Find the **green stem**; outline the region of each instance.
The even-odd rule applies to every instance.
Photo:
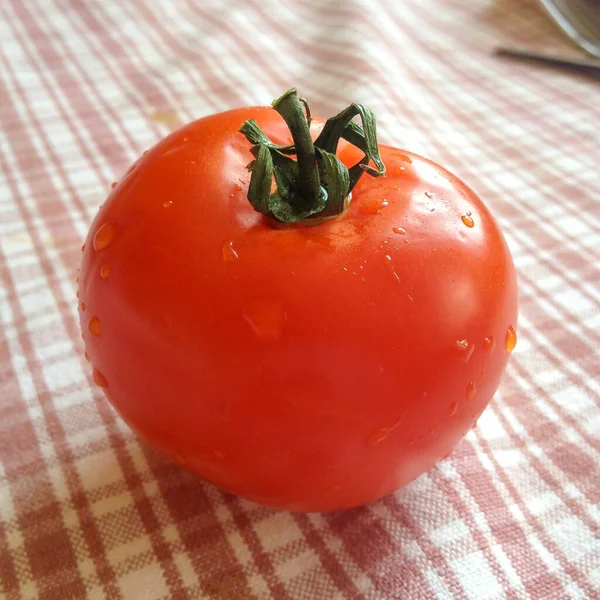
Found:
[[[248,199],[256,210],[269,217],[285,223],[291,223],[342,214],[350,192],[365,171],[372,176],[385,175],[385,167],[379,155],[376,133],[375,117],[370,111],[361,105],[354,104],[326,122],[318,138],[313,142],[310,133],[310,109],[305,100],[298,97],[296,90],[292,89],[273,102],[273,108],[281,115],[288,126],[293,140],[293,146],[281,146],[273,144],[253,120],[245,121],[240,130],[252,145],[252,152],[256,158],[248,167],[252,173],[248,193]],[[358,163],[349,169],[334,155],[342,137],[363,151],[364,156]],[[355,116],[361,116],[362,127],[352,121]],[[276,185],[275,191],[271,193],[273,179]]]
[[[308,118],[304,115],[303,105],[297,94],[295,89],[291,89],[278,99],[273,102],[272,106],[284,119],[291,133],[298,167],[298,177],[296,181],[297,192],[296,199],[302,200],[300,208],[307,210],[316,198],[323,195],[316,158],[315,149],[310,133]]]

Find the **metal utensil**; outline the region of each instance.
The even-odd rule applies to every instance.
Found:
[[[545,9],[552,18],[568,36],[584,50],[594,57],[600,58],[600,0],[540,0]]]

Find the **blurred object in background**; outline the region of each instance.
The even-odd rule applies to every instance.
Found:
[[[506,58],[557,68],[572,72],[594,77],[600,77],[600,60],[576,60],[559,56],[553,56],[544,54],[534,53],[515,49],[499,48],[496,51],[496,55]]]
[[[600,59],[600,0],[541,0],[542,4],[548,13],[564,32],[579,46],[588,53]]]

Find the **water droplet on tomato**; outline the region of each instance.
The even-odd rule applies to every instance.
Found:
[[[406,234],[406,230],[404,228],[400,227],[395,227],[394,226],[393,231],[395,234],[404,235]]]
[[[472,380],[468,385],[467,388],[466,397],[467,395],[467,400],[471,400],[474,396],[476,392],[476,388],[475,384]]]
[[[374,214],[378,214],[380,210],[388,206],[389,202],[385,199],[380,199],[376,200],[370,200],[363,203],[360,207],[360,212],[363,214],[368,214],[372,215]]]
[[[236,183],[235,185],[234,183],[234,189],[238,191],[242,191],[242,186]]]
[[[408,156],[403,154],[399,154],[398,156],[399,160],[404,161],[402,162],[412,163],[412,160]]]
[[[231,262],[236,260],[240,257],[237,252],[233,247],[233,241],[229,240],[224,242],[222,246],[222,255],[223,261],[227,262]]]
[[[257,301],[247,306],[243,313],[244,318],[260,341],[267,342],[273,342],[281,338],[286,319],[286,314],[282,307],[278,302],[272,301]]]
[[[496,344],[494,336],[489,336],[484,338],[483,346],[484,350],[488,353],[493,353]]]
[[[475,348],[475,344],[470,344],[466,339],[462,339],[455,342],[456,347],[462,354],[464,362],[468,362],[471,357],[473,353]]]
[[[163,206],[164,208],[168,208],[172,206],[173,205],[173,201],[172,200],[168,200],[168,201],[163,202]]]
[[[384,259],[388,265],[389,268],[391,272],[398,282],[400,279],[398,275],[395,270],[392,257],[389,255],[385,255]]]
[[[84,252],[85,250],[85,245],[84,243],[81,247],[81,252]]]
[[[100,269],[100,274],[101,278],[106,279],[107,279],[110,273],[110,266],[107,264],[103,264]]]
[[[187,142],[189,138],[187,137],[183,137],[183,142],[185,143]]]
[[[452,416],[456,414],[458,410],[458,403],[456,402],[452,402],[449,407],[450,415],[452,415]]]
[[[472,217],[467,214],[461,216],[461,221],[462,219],[463,224],[470,228],[474,227],[474,221]]]
[[[387,427],[382,427],[375,430],[367,437],[366,441],[366,445],[370,447],[377,445],[381,442],[387,437],[391,430]]]
[[[93,378],[93,381],[100,387],[104,388],[108,387],[108,384],[106,379],[102,373],[97,369],[93,368],[92,374]]]
[[[111,189],[113,189],[117,186],[117,182],[115,181],[114,180],[111,184]]]
[[[85,360],[89,362],[90,360],[90,358],[86,350],[84,353]]]
[[[94,316],[90,320],[88,324],[88,329],[90,333],[94,336],[98,337],[100,334],[100,322],[98,318]]]
[[[427,198],[432,199],[434,198],[434,194],[431,192],[427,191],[424,193]]]
[[[78,290],[76,293],[76,297],[79,298],[80,296],[80,294]]]
[[[83,312],[85,312],[87,308],[86,304],[83,302],[81,302],[81,306],[80,304],[81,310]]]
[[[116,237],[116,227],[109,223],[105,223],[99,227],[94,236],[93,243],[94,250],[100,251],[106,248],[113,242]]]
[[[517,343],[517,335],[515,330],[513,326],[509,326],[507,330],[506,337],[506,349],[509,353],[513,351]]]

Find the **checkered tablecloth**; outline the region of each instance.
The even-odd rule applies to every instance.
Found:
[[[127,599],[317,600],[350,599],[591,599],[600,597],[600,87],[597,80],[503,60],[491,55],[496,44],[577,55],[535,1],[509,0],[151,0],[147,1],[3,0],[0,21],[0,597],[10,600]],[[450,458],[400,492],[371,505],[340,513],[303,515],[269,510],[226,495],[166,462],[136,439],[92,382],[79,331],[75,294],[81,243],[92,218],[110,188],[140,153],[181,123],[231,107],[266,103],[296,85],[318,114],[332,114],[352,101],[363,102],[377,113],[381,140],[423,154],[450,168],[479,192],[502,226],[514,256],[520,283],[519,341],[501,387],[487,411]]]

